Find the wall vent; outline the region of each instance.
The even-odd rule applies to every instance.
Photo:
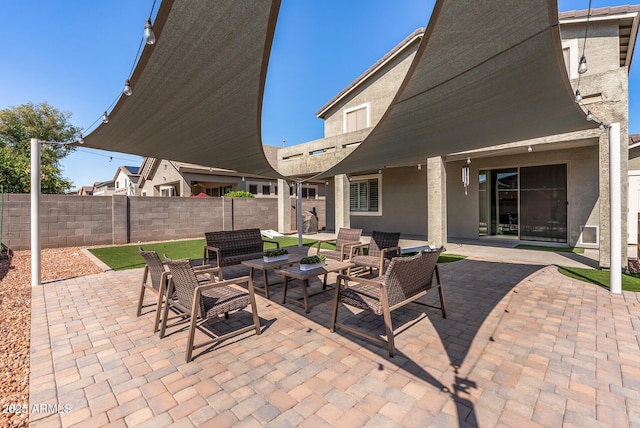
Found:
[[[580,227],[581,231],[579,241],[580,244],[589,245],[599,245],[599,231],[598,226],[582,225]]]

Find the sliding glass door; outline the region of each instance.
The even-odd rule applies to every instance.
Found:
[[[552,242],[567,242],[567,172],[566,163],[557,165],[551,165],[520,168],[521,185],[520,204],[520,239],[525,240],[547,241]]]
[[[518,238],[522,240],[530,240],[554,242],[567,242],[567,170],[565,164],[489,170],[479,170],[479,236],[496,236]]]

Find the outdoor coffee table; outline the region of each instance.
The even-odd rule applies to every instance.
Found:
[[[287,260],[276,261],[272,262],[264,262],[262,258],[242,261],[241,264],[250,268],[250,275],[253,279],[254,271],[256,269],[262,271],[264,276],[264,287],[259,287],[254,284],[254,290],[263,293],[266,298],[270,298],[268,276],[268,272],[288,265],[292,265],[300,261],[303,255],[289,254]],[[283,282],[277,282],[270,285],[279,284]]]
[[[328,273],[337,273],[342,272],[351,267],[356,265],[346,262],[342,262],[331,260],[327,260],[323,266],[314,269],[306,270],[301,270],[299,264],[298,265],[276,270],[276,273],[283,275],[284,279],[284,286],[282,303],[286,304],[286,297],[288,282],[295,279],[302,281],[303,301],[304,301],[302,306],[298,300],[291,300],[290,302],[304,307],[306,313],[310,313],[309,297],[325,292],[327,287],[326,281]],[[317,292],[310,295],[308,294],[309,280],[320,275],[324,275],[322,291]]]

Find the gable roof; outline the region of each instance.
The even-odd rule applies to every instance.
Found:
[[[425,28],[422,27],[415,30],[398,44],[377,61],[331,99],[316,112],[316,117],[323,118],[327,111],[332,108],[335,104],[346,96],[350,92],[378,71],[385,65],[420,40],[424,34]]]
[[[430,157],[545,136],[595,128],[598,124],[586,120],[586,112],[576,103],[564,64],[558,21],[557,0],[534,0],[507,2],[470,2],[462,0],[437,0],[427,28],[408,72],[393,100],[381,119],[360,145],[346,158],[316,178],[333,176],[339,174],[366,172],[388,167],[416,164]]]

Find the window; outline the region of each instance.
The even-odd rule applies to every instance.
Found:
[[[165,197],[175,196],[177,195],[176,188],[173,186],[160,186],[160,192],[161,196],[167,196]]]
[[[257,188],[258,190],[258,186],[254,184],[250,184],[249,187],[249,192],[252,194],[256,195],[258,193]]]
[[[302,198],[307,199],[316,199],[317,189],[318,188],[314,186],[312,187],[303,187],[302,190]]]
[[[364,105],[358,106],[344,111],[344,133],[351,132],[369,127],[369,103]]]
[[[578,42],[577,38],[572,40],[567,40],[562,42],[563,55],[567,73],[570,79],[578,78],[578,66],[579,62],[578,53]]]
[[[147,192],[148,191],[145,190],[141,191],[141,196],[147,196]]]
[[[269,195],[270,193],[270,185],[263,185],[262,188],[262,194],[265,195]]]
[[[381,189],[379,177],[372,178],[368,177],[364,177],[361,179],[353,179],[350,185],[350,209],[352,213],[370,213],[381,214],[381,195],[380,193]]]

